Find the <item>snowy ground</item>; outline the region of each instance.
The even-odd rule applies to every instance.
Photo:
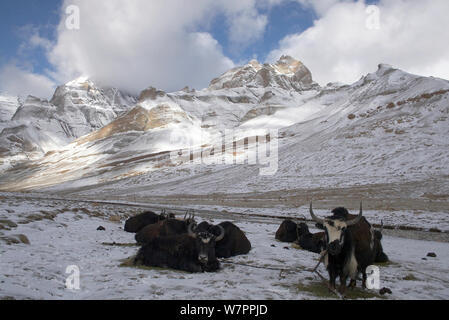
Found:
[[[123,223],[127,217],[136,213],[142,209],[109,204],[72,202],[61,200],[40,200],[17,198],[7,194],[0,194],[0,299],[221,299],[334,299],[317,277],[307,270],[315,266],[318,258],[315,254],[299,250],[275,240],[274,235],[281,221],[277,219],[219,213],[203,215],[204,218],[215,223],[225,220],[233,221],[246,232],[253,245],[253,250],[247,255],[223,261],[220,272],[207,274],[191,274],[170,270],[134,268],[121,265],[139,249],[135,246],[109,246],[104,243],[133,243],[133,235],[123,232]],[[448,245],[443,236],[437,241],[429,241],[408,239],[393,231],[388,231],[383,241],[385,251],[393,262],[380,267],[381,275],[381,287],[389,287],[394,294],[383,298],[374,291],[355,290],[349,297],[367,299],[449,299],[449,256]],[[81,273],[81,290],[71,291],[65,288],[66,268],[71,265],[79,266]],[[31,244],[10,244],[12,239],[18,239],[17,235],[25,235]],[[428,252],[435,252],[437,257],[424,259]],[[230,262],[252,265],[257,268],[228,263]],[[95,231],[100,226],[104,226],[107,231]],[[326,276],[325,267],[320,266],[320,272]],[[274,269],[286,269],[283,273]]]

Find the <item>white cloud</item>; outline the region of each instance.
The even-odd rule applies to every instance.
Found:
[[[259,14],[256,0],[219,0],[215,1],[199,0],[188,2],[181,0],[155,1],[139,0],[129,1],[115,0],[65,0],[63,10],[69,5],[77,5],[80,9],[80,30],[67,30],[64,13],[58,29],[57,43],[48,51],[48,59],[55,67],[55,72],[50,75],[59,81],[64,82],[81,75],[88,76],[104,85],[114,86],[135,93],[150,85],[170,91],[180,89],[186,85],[197,88],[202,88],[208,85],[209,81],[234,66],[233,61],[224,55],[220,45],[208,32],[200,32],[219,14],[225,14],[228,24],[227,32],[231,43],[243,46],[262,37],[268,20],[266,16]]]
[[[449,30],[449,20],[446,15],[449,10],[449,1],[445,0],[422,1],[418,0],[381,0],[377,6],[380,10],[379,29],[367,27],[367,21],[372,23],[372,11],[367,11],[367,6],[363,1],[353,2],[329,0],[329,5],[324,5],[319,9],[322,15],[313,26],[300,34],[290,35],[280,41],[279,48],[270,53],[269,60],[274,61],[281,55],[286,53],[296,57],[304,62],[311,70],[316,81],[323,84],[333,81],[338,81],[350,83],[359,79],[362,75],[374,71],[378,63],[387,63],[413,73],[449,79],[449,37],[446,30]]]
[[[50,98],[55,89],[55,82],[44,76],[35,74],[32,72],[21,68],[13,64],[4,65],[0,70],[0,92],[10,95],[20,96],[23,95],[31,95],[46,98]]]
[[[218,10],[223,12],[227,17],[229,28],[228,33],[230,42],[234,45],[238,45],[241,49],[258,40],[261,39],[266,29],[268,22],[268,16],[259,13],[259,7],[266,9],[278,4],[283,0],[257,0],[215,0]]]
[[[263,34],[265,30],[268,20],[267,16],[263,15],[258,15],[256,11],[252,13],[239,14],[235,17],[233,17],[230,29],[230,39],[232,43],[239,44],[245,44],[247,45],[260,38]]]
[[[197,88],[206,87],[210,80],[233,67],[235,63],[225,55],[219,43],[208,32],[216,16],[223,15],[227,22],[222,26],[235,54],[263,37],[269,18],[261,12],[286,0],[197,0],[189,2],[182,0],[151,1],[143,0],[124,1],[120,0],[64,0],[61,10],[61,18],[56,33],[56,40],[52,42],[40,36],[38,27],[30,25],[23,27],[22,34],[23,41],[17,53],[21,58],[21,66],[36,63],[33,59],[36,50],[44,50],[52,69],[45,74],[59,83],[64,83],[80,76],[87,76],[105,86],[114,86],[135,94],[150,85],[169,91],[180,89],[186,85]],[[66,8],[74,5],[79,8],[80,18],[80,30],[68,28],[66,22],[79,21],[72,16],[77,10],[66,13]],[[25,72],[23,68],[17,76],[21,76]],[[37,78],[43,76],[33,75]]]
[[[80,7],[80,30],[70,30],[66,28],[64,14],[59,25],[57,42],[47,55],[57,71],[52,75],[62,83],[80,75],[88,76],[104,85],[116,86],[128,91],[135,93],[151,85],[167,90],[176,90],[188,85],[195,87],[206,86],[211,78],[234,66],[233,62],[224,55],[219,44],[209,34],[196,32],[197,26],[212,13],[212,9],[206,0],[198,0],[187,3],[178,0],[160,1],[135,0],[131,1],[111,0],[74,0],[65,2],[63,8],[72,4]]]

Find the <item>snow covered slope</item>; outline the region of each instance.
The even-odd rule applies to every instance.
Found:
[[[7,122],[11,120],[14,114],[19,106],[19,101],[18,97],[6,96],[4,96],[0,95],[0,122],[2,125]]]
[[[415,76],[382,64],[377,72],[367,75],[353,85],[336,87],[330,85],[292,107],[281,109],[271,115],[261,115],[242,124],[239,128],[246,130],[257,128],[280,128],[278,171],[273,176],[260,176],[258,166],[252,165],[202,166],[195,164],[186,164],[154,171],[98,187],[88,189],[84,194],[91,192],[109,196],[120,195],[157,195],[196,194],[200,195],[248,193],[329,187],[340,187],[371,184],[416,181],[423,179],[442,179],[447,183],[435,184],[435,188],[414,191],[416,198],[429,191],[442,196],[448,194],[449,148],[447,137],[449,133],[449,82],[445,80]],[[92,180],[86,178],[75,183],[69,182],[51,190],[74,189],[91,184]],[[112,182],[111,175],[105,171],[102,181]],[[141,163],[135,163],[133,168],[143,168]],[[123,167],[116,170],[130,170]]]
[[[218,224],[224,220],[233,222],[245,232],[253,247],[249,254],[222,260],[221,268],[218,273],[191,274],[170,269],[126,267],[139,248],[134,245],[134,235],[123,231],[124,220],[140,212],[138,208],[96,203],[79,203],[74,201],[16,198],[9,194],[0,194],[0,252],[0,274],[1,280],[0,299],[121,299],[157,300],[162,299],[191,299],[194,291],[194,298],[210,300],[233,299],[255,300],[262,299],[297,300],[336,299],[327,289],[318,276],[308,271],[316,265],[319,255],[292,247],[274,239],[281,220],[268,218],[248,218],[232,214],[224,215],[217,213],[210,215],[199,213],[198,222],[206,221]],[[386,234],[382,240],[384,249],[392,261],[380,266],[380,286],[392,289],[392,295],[380,296],[377,290],[361,290],[359,281],[357,289],[348,291],[348,299],[438,299],[447,300],[449,296],[449,277],[447,270],[449,255],[446,242],[426,241],[402,238],[394,234]],[[66,268],[74,264],[80,268],[80,290],[67,290],[65,285],[67,277]],[[436,257],[423,259],[428,252],[434,252]],[[321,265],[318,272],[326,276],[325,266]],[[99,226],[103,226],[106,231],[96,231]],[[311,232],[317,232],[311,223]],[[123,245],[111,246],[112,242]]]
[[[8,171],[1,177],[0,188],[7,190],[27,190],[46,187],[53,191],[76,190],[81,187],[89,187],[86,195],[95,192],[110,194],[128,192],[132,194],[197,194],[255,192],[301,188],[417,180],[423,177],[447,176],[449,172],[447,161],[449,150],[447,139],[449,132],[449,81],[413,75],[386,65],[380,65],[376,72],[366,75],[352,85],[330,84],[323,89],[313,82],[310,71],[298,61],[290,57],[282,57],[275,65],[262,65],[254,61],[245,66],[231,70],[213,81],[209,88],[199,91],[187,89],[170,94],[153,88],[144,90],[134,108],[110,124],[36,161],[25,163]],[[221,132],[225,129],[238,129],[242,137],[252,137],[254,133],[270,129],[279,129],[279,155],[276,174],[270,176],[260,176],[259,165],[205,165],[171,161],[168,152],[192,146],[198,149],[221,143]],[[227,156],[233,156],[232,149]]]

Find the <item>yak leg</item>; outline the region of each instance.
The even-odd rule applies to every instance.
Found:
[[[347,291],[346,290],[347,276],[345,275],[340,274],[340,286],[339,291],[342,295],[343,294]]]
[[[351,288],[352,291],[356,286],[356,280],[352,279],[351,280],[348,287]]]
[[[336,271],[331,269],[330,271],[329,269],[329,279],[330,277],[329,285],[332,290],[335,290],[336,288],[336,281],[337,275]]]
[[[199,273],[203,272],[201,265],[194,261],[188,261],[190,262],[183,263],[180,267],[179,269],[192,273]]]
[[[365,271],[363,273],[363,277],[362,288],[364,289],[368,288],[366,287],[367,275]]]
[[[207,265],[203,266],[203,270],[206,272],[214,272],[220,269],[220,264],[218,260],[215,261],[209,262]]]

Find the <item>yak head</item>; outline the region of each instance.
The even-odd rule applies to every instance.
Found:
[[[169,219],[174,219],[177,217],[172,213],[167,213],[166,209],[163,209],[159,217],[160,222],[161,221]]]
[[[215,248],[216,242],[221,241],[225,236],[225,231],[223,227],[219,225],[217,226],[220,230],[220,234],[218,236],[208,231],[198,230],[196,223],[191,223],[188,228],[188,235],[195,239],[196,248],[196,252],[198,252],[198,259],[201,264],[206,265],[211,259],[215,259]]]
[[[331,218],[322,219],[316,216],[313,211],[313,206],[311,202],[310,208],[310,212],[311,216],[316,223],[322,226],[325,232],[325,241],[326,249],[330,255],[339,255],[345,243],[345,238],[347,234],[348,227],[355,225],[362,219],[363,215],[362,202],[360,205],[360,212],[358,216],[354,219],[348,221],[342,217],[335,216]]]
[[[309,228],[308,228],[307,224],[303,223],[299,223],[297,226],[297,231],[298,239],[303,236],[310,234]]]

